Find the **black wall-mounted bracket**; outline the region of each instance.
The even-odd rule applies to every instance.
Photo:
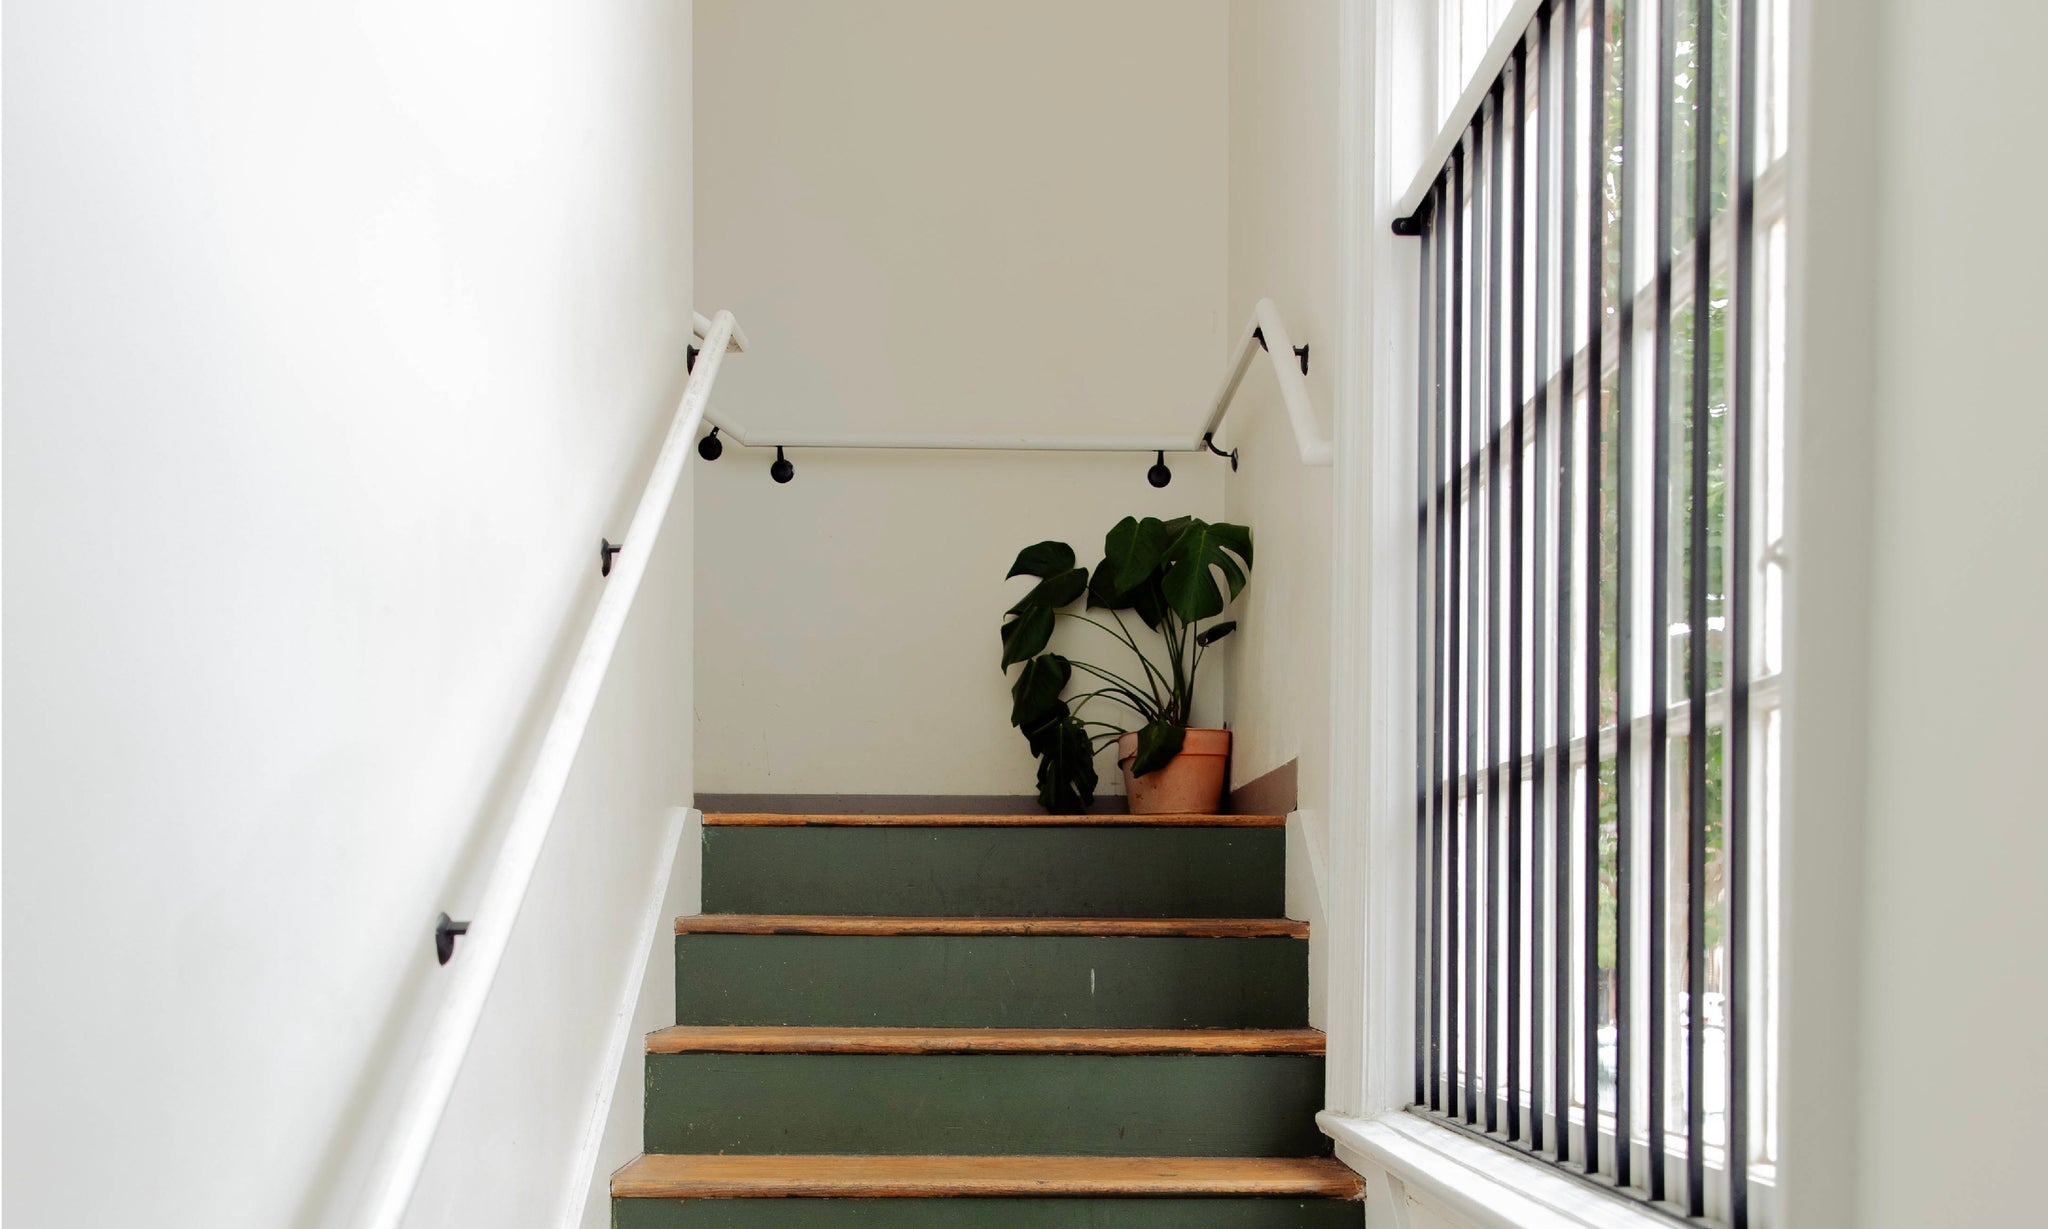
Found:
[[[697,358],[701,351],[696,345],[688,345],[686,348],[686,371],[694,371],[694,365]]]
[[[1172,476],[1171,472],[1164,460],[1163,450],[1158,452],[1154,466],[1150,467],[1147,472],[1148,483],[1155,488],[1164,488],[1170,483]]]
[[[601,538],[600,547],[600,566],[601,576],[608,576],[612,568],[613,557],[622,550],[622,546],[609,543],[608,539]]]
[[[1239,455],[1236,447],[1227,453],[1218,448],[1213,441],[1213,433],[1205,433],[1202,439],[1203,444],[1209,452],[1219,457],[1223,457],[1229,460],[1232,472],[1236,472],[1239,467]]]
[[[1253,339],[1259,344],[1262,350],[1267,350],[1268,348],[1262,327],[1255,326],[1252,335]]]
[[[1309,374],[1309,344],[1293,346],[1293,352],[1299,361],[1300,369],[1303,375]]]
[[[469,927],[469,921],[453,921],[445,911],[439,915],[435,931],[435,945],[438,963],[444,966],[452,959],[457,938],[467,934]]]
[[[1414,214],[1394,219],[1391,228],[1393,235],[1401,237],[1418,237],[1422,234],[1424,214],[1419,208]]]
[[[708,435],[699,441],[697,450],[701,458],[708,462],[718,460],[722,454],[723,448],[722,442],[719,438],[719,428],[714,426]]]
[[[788,484],[794,477],[794,465],[785,457],[783,446],[778,446],[776,460],[771,464],[770,473],[773,480],[779,484]]]

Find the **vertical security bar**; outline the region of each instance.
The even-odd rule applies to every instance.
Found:
[[[1589,44],[1587,126],[1587,325],[1585,465],[1584,470],[1586,520],[1584,628],[1585,659],[1584,732],[1585,783],[1582,801],[1583,907],[1582,949],[1584,1022],[1581,1036],[1585,1103],[1582,1148],[1587,1174],[1600,1172],[1598,1012],[1600,694],[1602,507],[1604,369],[1602,360],[1604,315],[1604,176],[1607,158],[1604,130],[1608,25],[1606,0],[1591,0],[1592,34]]]
[[[1484,1122],[1488,1134],[1498,1130],[1501,1013],[1500,886],[1503,880],[1501,825],[1502,714],[1501,661],[1501,572],[1503,563],[1501,446],[1503,429],[1503,253],[1505,232],[1503,160],[1507,137],[1503,84],[1497,78],[1491,91],[1494,128],[1488,173],[1487,344],[1489,363],[1485,402],[1487,466],[1486,591],[1485,615],[1487,646],[1484,673],[1487,710],[1486,750],[1485,999],[1481,1039],[1485,1102]]]
[[[1655,317],[1652,423],[1650,663],[1648,865],[1649,909],[1646,938],[1648,949],[1647,1091],[1648,1195],[1653,1200],[1665,1199],[1665,1141],[1668,942],[1667,910],[1668,830],[1669,571],[1672,347],[1672,235],[1674,223],[1673,93],[1671,68],[1676,58],[1676,0],[1660,0],[1656,72],[1643,80],[1655,82],[1657,123]]]
[[[1547,991],[1555,991],[1555,981],[1565,975],[1561,961],[1545,976],[1547,918],[1544,874],[1549,833],[1545,688],[1548,661],[1547,639],[1549,463],[1548,433],[1549,291],[1551,152],[1549,132],[1552,126],[1550,11],[1545,7],[1536,18],[1538,44],[1534,90],[1538,118],[1535,136],[1536,192],[1533,351],[1534,404],[1532,408],[1534,442],[1533,475],[1531,649],[1533,654],[1530,703],[1532,762],[1531,768],[1530,965],[1530,1066],[1531,1148],[1539,1152],[1545,1149],[1548,1105],[1545,1084]]]
[[[1481,297],[1481,271],[1486,245],[1483,229],[1485,131],[1481,120],[1473,124],[1473,162],[1470,307],[1471,369],[1468,373],[1467,426],[1471,448],[1462,456],[1469,504],[1467,565],[1466,712],[1467,774],[1465,779],[1464,848],[1464,1017],[1460,1071],[1464,1090],[1464,1116],[1467,1124],[1478,1122],[1477,1047],[1478,1023],[1478,902],[1480,735],[1483,722],[1478,651],[1482,589],[1480,583],[1482,522],[1478,503],[1479,453],[1486,445],[1482,429],[1484,396],[1478,386],[1483,372],[1476,349],[1485,306]]]
[[[1441,1110],[1444,979],[1444,932],[1448,906],[1444,871],[1447,663],[1443,642],[1449,625],[1444,598],[1447,549],[1445,490],[1454,471],[1446,464],[1450,447],[1446,433],[1446,352],[1453,328],[1445,298],[1448,242],[1442,228],[1446,215],[1444,179],[1439,175],[1428,222],[1434,234],[1435,291],[1432,314],[1436,322],[1433,389],[1434,423],[1431,438],[1431,487],[1435,504],[1433,547],[1431,639],[1432,659],[1431,872],[1430,930],[1429,1105],[1432,1110]]]
[[[1577,206],[1577,59],[1578,0],[1564,0],[1561,79],[1557,95],[1559,172],[1559,358],[1558,586],[1556,722],[1559,743],[1554,802],[1557,830],[1555,895],[1558,921],[1554,937],[1556,975],[1553,1074],[1557,1104],[1556,1153],[1560,1161],[1570,1160],[1572,970],[1590,979],[1593,967],[1572,960],[1571,847],[1573,770],[1570,749],[1573,667],[1573,549],[1575,493],[1575,314]],[[1589,1106],[1585,1120],[1591,1125],[1594,1114]]]
[[[1714,115],[1714,0],[1696,0],[1695,50],[1697,69],[1693,85],[1693,196],[1691,225],[1693,266],[1691,395],[1690,399],[1691,473],[1688,555],[1687,885],[1686,968],[1687,1005],[1686,1100],[1686,1212],[1692,1218],[1704,1215],[1705,968],[1707,807],[1708,691],[1708,539],[1712,435],[1710,397]]]
[[[1508,655],[1508,734],[1504,753],[1509,772],[1505,869],[1507,894],[1505,1067],[1506,1133],[1510,1142],[1521,1138],[1522,958],[1522,877],[1525,870],[1522,851],[1523,657],[1524,511],[1524,344],[1526,149],[1525,141],[1527,42],[1525,37],[1514,52],[1511,139],[1512,191],[1510,318],[1508,357],[1512,445],[1510,488]]]
[[[1464,714],[1462,678],[1467,641],[1462,624],[1465,558],[1463,491],[1465,476],[1465,276],[1467,233],[1465,198],[1465,146],[1462,139],[1452,160],[1453,188],[1450,205],[1453,228],[1450,331],[1451,346],[1450,447],[1447,472],[1450,522],[1450,595],[1446,611],[1449,642],[1447,690],[1450,710],[1446,731],[1450,746],[1451,769],[1446,814],[1448,867],[1443,886],[1446,902],[1445,983],[1446,1113],[1458,1114],[1462,1051],[1460,1017],[1463,902],[1458,892],[1464,847],[1459,824],[1466,811],[1467,774],[1462,725]]]
[[[1726,620],[1730,633],[1727,671],[1729,698],[1726,753],[1727,831],[1727,1005],[1728,1089],[1726,1122],[1729,1219],[1732,1229],[1746,1229],[1748,1221],[1749,909],[1750,653],[1751,581],[1755,565],[1750,542],[1757,411],[1754,383],[1756,336],[1751,310],[1754,298],[1754,202],[1758,141],[1757,0],[1740,0],[1736,56],[1740,84],[1735,102],[1737,136],[1730,153],[1736,176],[1734,273],[1728,334],[1736,355],[1730,384],[1728,482],[1731,546]]]
[[[1426,674],[1431,637],[1428,600],[1430,565],[1430,459],[1434,448],[1429,412],[1433,306],[1430,291],[1431,254],[1434,243],[1433,217],[1422,218],[1418,260],[1417,315],[1416,412],[1417,518],[1415,561],[1415,763],[1415,968],[1413,1036],[1414,1057],[1413,1102],[1420,1105],[1425,1099],[1425,1066],[1428,959],[1428,923],[1431,886],[1428,863],[1428,828],[1430,788],[1430,730],[1427,722],[1434,675]]]
[[[1621,113],[1618,276],[1616,294],[1618,365],[1616,381],[1616,786],[1615,1016],[1616,1024],[1614,1175],[1618,1186],[1632,1185],[1634,1084],[1633,962],[1634,958],[1634,687],[1634,502],[1636,413],[1634,347],[1635,261],[1637,242],[1638,110],[1629,80],[1642,77],[1638,63],[1640,36],[1639,6],[1648,0],[1623,3],[1616,42],[1620,58],[1618,100]]]
[[[1553,0],[1538,6],[1404,233],[1419,237],[1416,420],[1416,932],[1414,1100],[1454,1124],[1552,1159],[1623,1193],[1703,1217],[1709,1152],[1726,1154],[1728,1225],[1747,1229],[1755,951],[1751,720],[1761,404],[1757,381],[1755,214],[1759,131],[1758,0],[1739,0],[1726,30],[1712,0],[1633,0]],[[1726,1137],[1710,1141],[1707,988],[1720,975],[1707,933],[1716,908],[1726,909]],[[1734,245],[1724,314],[1716,316],[1714,207],[1725,183],[1732,189]],[[1674,1128],[1685,1133],[1682,1202],[1669,1158]],[[1715,99],[1716,78],[1736,81],[1726,129]],[[1690,311],[1690,359],[1677,347],[1673,316]],[[1675,698],[1686,702],[1685,746],[1672,747]],[[1708,710],[1718,685],[1728,689],[1725,725]],[[1637,307],[1652,348],[1638,368]],[[1727,884],[1720,905],[1708,894],[1710,868]],[[1726,510],[1718,506],[1717,466],[1726,465]],[[1685,891],[1682,940],[1671,893]],[[1580,15],[1590,16],[1583,79]]]

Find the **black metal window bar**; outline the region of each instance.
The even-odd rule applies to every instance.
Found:
[[[1760,118],[1760,0],[1555,0],[1540,7],[1415,214],[1396,229],[1420,239],[1417,435],[1415,1109],[1675,1214],[1748,1229],[1761,957],[1757,840],[1765,740],[1752,723],[1763,603],[1758,592],[1759,439],[1769,427],[1760,361],[1757,180],[1777,149]]]

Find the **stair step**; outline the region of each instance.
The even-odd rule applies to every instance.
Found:
[[[958,1198],[614,1198],[612,1229],[1363,1229],[1364,1203],[1332,1198],[1238,1197],[1067,1197],[1052,1198],[1000,1197]]]
[[[738,824],[710,824],[703,833],[704,907],[707,912],[1037,916],[1253,917],[1281,913],[1285,894],[1285,832],[1260,817],[1175,817],[1167,824],[1129,822],[1160,817],[1109,816],[1083,825],[1045,822],[1079,817],[939,816],[747,816]]]
[[[1201,1031],[863,1030],[897,1039],[876,1049],[872,1037],[854,1039],[864,1048],[818,1051],[789,1048],[821,1035],[843,1045],[848,1030],[784,1030],[777,1049],[704,1049],[673,1034],[652,1036],[646,1061],[644,1148],[661,1153],[788,1153],[1253,1156],[1327,1155],[1330,1145],[1313,1123],[1324,1097],[1325,1065],[1321,1052],[1247,1051],[1245,1030],[1226,1035],[1239,1044],[1204,1048]],[[1084,1048],[1077,1039],[1105,1037],[1146,1049]],[[995,1035],[996,1047],[964,1050]]]
[[[1223,1197],[1299,1197],[1352,1200],[1363,1198],[1363,1180],[1340,1162],[1327,1158],[1187,1158],[1032,1156],[650,1155],[638,1157],[612,1175],[611,1194],[623,1199],[872,1198],[1119,1197],[1198,1196]]]
[[[1285,815],[1129,814],[1071,815],[1022,814],[1012,815],[956,814],[818,814],[706,813],[702,818],[705,827],[778,827],[801,826],[847,827],[1065,827],[1069,828],[1156,827],[1285,828]]]
[[[651,1054],[718,1053],[765,1054],[962,1054],[1268,1055],[1277,1054],[1324,1055],[1327,1037],[1316,1029],[1080,1029],[847,1027],[677,1026],[666,1027],[646,1036],[646,1051]]]
[[[1308,1024],[1306,926],[1282,919],[1007,919],[706,916],[679,921],[676,948],[677,1023],[688,1025],[726,1025],[1068,1028],[1298,1028]]]
[[[983,936],[1185,937],[1190,938],[1307,938],[1308,923],[1282,918],[1168,918],[982,917],[863,916],[734,914],[699,914],[677,918],[677,935]]]

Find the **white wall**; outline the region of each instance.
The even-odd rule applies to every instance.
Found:
[[[1795,997],[1795,1040],[1846,1052],[1854,1092],[1839,1098],[1848,1147],[1812,1150],[1818,1162],[1846,1163],[1854,1207],[1826,1214],[1804,1199],[1787,1220],[1802,1225],[2025,1224],[2040,1219],[2035,1153],[2037,1108],[2048,1095],[2048,965],[2039,954],[2040,867],[2048,863],[2048,840],[2034,786],[2048,726],[2040,700],[2048,684],[2041,611],[2048,605],[2048,498],[2038,472],[2048,449],[2039,357],[2048,318],[2037,284],[2048,260],[2038,209],[2048,180],[2037,160],[2021,157],[2048,119],[2033,49],[2048,41],[2048,11],[2020,0],[1970,0],[1937,8],[1895,0],[1876,7],[1810,0],[1811,95],[1812,210],[1802,221],[1815,243],[1803,319],[1831,347],[1865,346],[1850,378],[1809,352],[1803,463],[1825,473],[1866,461],[1865,503],[1854,485],[1813,490],[1796,511],[1821,528],[1860,536],[1868,622],[1850,644],[1867,646],[1864,693],[1831,694],[1824,676],[1795,694],[1817,723],[1841,723],[1864,739],[1861,779],[1843,789],[1862,809],[1848,843],[1794,845],[1796,883],[1857,879],[1860,907],[1846,920],[1824,919],[1788,896],[1789,926],[1853,934],[1856,1000],[1829,1005]],[[1794,672],[1836,631],[1796,616],[1788,651]],[[1833,578],[1829,540],[1807,540],[1790,566]],[[1792,803],[1837,786],[1831,759],[1792,790]],[[1826,971],[1812,960],[1787,970],[1788,990]],[[1788,733],[1787,768],[1800,770],[1798,727]],[[1800,1097],[1826,1089],[1791,1068]],[[1846,61],[1875,45],[1875,72]],[[1811,1134],[1787,1148],[1787,1166],[1797,1166]],[[1870,44],[1848,30],[1858,21],[1872,26]],[[1860,338],[1837,317],[1875,326]]]
[[[350,1161],[336,1141],[373,1113],[437,986],[428,933],[441,907],[462,916],[595,594],[594,540],[622,527],[680,386],[690,307],[690,5],[661,0],[603,3],[295,6],[215,0],[198,5],[13,3],[5,34],[5,1060],[5,1214],[16,1224],[270,1226],[310,1223]],[[520,1224],[559,1202],[601,1078],[598,1066],[671,811],[690,796],[688,492],[655,562],[449,1120],[467,1146],[435,1156],[416,1224]]]
[[[1225,315],[1226,104],[1225,0],[1066,0],[1028,5],[962,5],[946,1],[708,0],[698,6],[697,275],[703,298],[736,308],[755,348],[723,378],[716,404],[758,436],[785,430],[1177,435],[1198,427],[1237,323]],[[1067,539],[1092,566],[1104,532],[1122,515],[1220,514],[1224,465],[1212,458],[1179,457],[1165,492],[1145,485],[1149,456],[800,453],[790,487],[768,481],[771,453],[733,448],[699,475],[698,788],[709,792],[1031,794],[1033,761],[1008,720],[1006,681],[997,670],[1000,615],[1023,589],[1001,579],[1019,547],[1046,537]],[[1220,720],[1220,669],[1206,718]]]

